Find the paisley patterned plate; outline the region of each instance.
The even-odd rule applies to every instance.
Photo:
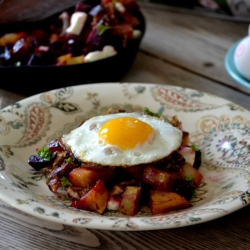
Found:
[[[42,93],[23,100],[0,111],[0,199],[20,210],[34,216],[59,223],[88,228],[111,230],[151,230],[181,227],[209,221],[229,214],[244,207],[250,203],[250,112],[239,106],[227,100],[196,90],[173,86],[144,83],[98,83],[73,86]],[[111,106],[128,110],[142,110],[146,107],[167,117],[175,115],[182,121],[184,129],[190,132],[190,141],[202,149],[202,165],[200,170],[204,177],[202,184],[198,190],[197,195],[192,201],[192,208],[176,211],[166,214],[152,216],[146,208],[142,208],[137,216],[131,217],[116,213],[106,213],[102,216],[92,212],[75,210],[69,207],[69,201],[62,197],[56,197],[48,189],[45,183],[45,177],[39,172],[34,171],[27,163],[28,157],[48,142],[58,137],[77,126],[84,119],[101,114],[105,114]]]

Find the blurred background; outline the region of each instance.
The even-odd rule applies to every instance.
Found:
[[[173,8],[180,11],[190,11],[196,14],[208,15],[214,17],[250,22],[250,0],[137,0],[138,3],[142,5],[148,5],[154,7],[164,7],[168,9]],[[80,0],[62,0],[58,1],[52,0],[38,0],[34,1],[30,0],[0,0],[0,24],[6,23],[10,23],[18,21],[27,20],[31,20],[48,17],[53,14],[61,11],[67,8],[72,6]]]
[[[208,15],[219,18],[223,18],[232,20],[245,21],[247,22],[250,21],[250,0],[137,0],[140,2],[153,6],[157,6],[174,7],[180,10],[185,9],[191,11],[196,14]]]

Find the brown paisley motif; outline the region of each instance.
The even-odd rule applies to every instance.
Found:
[[[54,94],[50,92],[47,92],[42,94],[41,93],[40,98],[42,101],[51,105],[57,102],[57,98],[55,94],[54,96]]]
[[[5,170],[5,164],[1,156],[0,157],[0,171]]]
[[[13,155],[13,151],[12,153],[10,146],[6,145],[5,145],[1,147],[0,148],[1,153],[2,152],[4,156],[8,158]]]
[[[59,103],[66,100],[72,96],[73,94],[73,88],[69,87],[65,88],[62,88],[57,90],[55,93],[51,91],[52,92],[46,92],[40,95],[40,98],[42,101],[51,105],[54,105],[55,103]]]
[[[214,109],[220,107],[217,105],[202,103],[200,100],[203,95],[201,92],[187,89],[183,88],[178,88],[170,87],[166,88],[157,86],[159,87],[152,88],[152,93],[155,100],[160,102],[163,105],[169,107],[167,108],[172,108],[178,111],[180,110],[192,112],[196,111]]]
[[[9,126],[3,117],[0,115],[0,135],[6,135],[10,132],[10,128]]]
[[[41,137],[45,135],[47,130],[48,132],[49,130],[49,125],[51,122],[51,115],[49,111],[49,108],[42,103],[31,103],[30,105],[26,107],[25,112],[25,117],[24,124],[25,130],[23,134],[23,137],[17,142],[18,146],[22,146],[31,145],[35,143],[41,139]]]

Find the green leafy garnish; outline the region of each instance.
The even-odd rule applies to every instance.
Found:
[[[192,149],[196,151],[199,151],[199,148],[194,144],[193,144],[189,147]]]
[[[198,194],[197,194],[196,190],[194,190],[192,196],[194,198],[196,198]]]
[[[45,147],[41,149],[39,149],[37,154],[42,158],[47,161],[48,161],[50,160],[52,155],[49,148]]]
[[[65,161],[68,163],[73,163],[73,161],[71,157],[67,158]]]
[[[107,30],[112,28],[110,26],[106,26],[102,24],[99,24],[98,27],[98,35],[100,36]]]
[[[156,113],[155,113],[151,111],[146,107],[145,106],[144,111],[147,115],[158,117],[160,117],[160,114]]]
[[[64,176],[61,178],[61,184],[63,187],[67,186],[71,186],[72,185],[68,179]]]
[[[116,5],[117,1],[118,0],[112,0],[113,5]]]
[[[188,181],[192,181],[193,179],[193,177],[189,175],[186,175],[185,179]]]

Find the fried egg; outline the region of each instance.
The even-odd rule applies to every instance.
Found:
[[[98,164],[103,166],[122,167],[126,167],[158,161],[167,156],[180,147],[182,140],[182,131],[164,120],[160,118],[147,115],[142,113],[133,112],[131,113],[118,113],[98,116],[88,119],[80,126],[69,133],[64,135],[61,140],[65,147],[73,153],[76,159],[84,163]]]

